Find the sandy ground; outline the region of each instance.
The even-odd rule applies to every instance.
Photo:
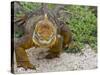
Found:
[[[25,73],[40,72],[49,72],[62,71],[66,71],[81,70],[96,69],[97,67],[97,53],[95,53],[87,44],[86,46],[83,50],[82,48],[83,53],[75,53],[77,54],[69,53],[64,53],[66,52],[61,53],[60,57],[58,58],[50,59],[46,59],[44,58],[46,54],[47,55],[46,51],[49,49],[38,48],[34,48],[34,47],[29,49],[26,51],[30,60],[30,62],[36,66],[36,70],[29,70],[31,69],[26,70],[23,68],[22,67],[18,68],[17,68],[15,64],[15,73]]]

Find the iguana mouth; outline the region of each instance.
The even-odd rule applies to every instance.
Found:
[[[48,40],[41,39],[41,37],[39,37],[35,32],[33,35],[33,42],[39,46],[44,47],[48,47],[50,45],[54,44],[56,40],[56,36],[52,35],[51,38],[50,36]]]

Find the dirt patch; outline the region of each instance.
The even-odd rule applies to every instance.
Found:
[[[47,53],[45,52],[49,49],[38,48],[34,48],[34,47],[27,50],[27,53],[29,57],[31,63],[35,65],[36,66],[36,70],[29,70],[31,69],[25,70],[25,69],[21,67],[22,68],[17,68],[15,64],[15,73],[25,73],[40,72],[47,72],[62,71],[67,71],[80,70],[84,70],[93,69],[97,68],[97,53],[95,53],[87,44],[86,46],[83,50],[82,48],[83,53],[75,53],[77,54],[67,53],[63,52],[60,56],[59,58],[49,59],[48,60],[44,58]]]

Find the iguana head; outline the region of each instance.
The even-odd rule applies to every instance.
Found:
[[[50,46],[54,44],[56,40],[57,28],[48,18],[47,14],[45,14],[44,19],[37,22],[35,28],[33,35],[33,42],[39,46],[44,47],[46,47]]]

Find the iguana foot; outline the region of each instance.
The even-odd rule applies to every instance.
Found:
[[[22,61],[18,62],[17,68],[18,67],[23,67],[26,71],[28,69],[32,69],[36,70],[36,67],[27,61]]]

